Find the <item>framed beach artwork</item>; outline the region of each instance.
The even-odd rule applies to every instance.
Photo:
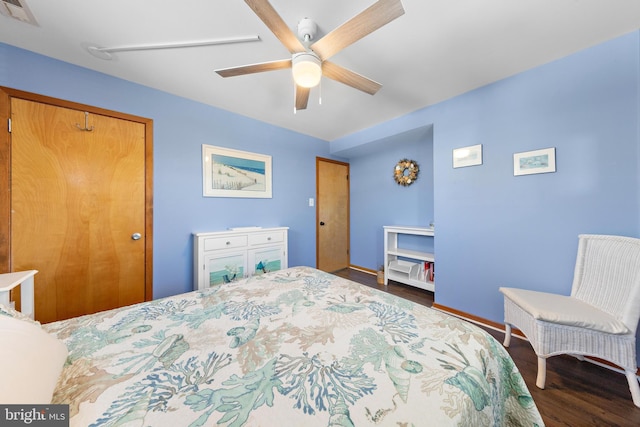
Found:
[[[272,198],[272,160],[271,156],[207,145],[202,145],[203,174],[203,197],[232,197],[255,198]]]
[[[468,167],[468,166],[481,165],[482,163],[482,144],[458,148],[453,150],[453,168]]]
[[[534,174],[547,173],[556,171],[555,152],[555,147],[519,153],[514,153],[514,176]]]

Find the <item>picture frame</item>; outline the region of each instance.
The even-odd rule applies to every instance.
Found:
[[[517,153],[514,153],[513,158],[514,176],[547,173],[556,172],[555,147],[549,148]]]
[[[454,149],[452,154],[453,160],[453,168],[458,168],[478,165],[482,165],[482,144],[475,145]]]
[[[265,198],[272,198],[272,156],[202,144],[203,197]]]

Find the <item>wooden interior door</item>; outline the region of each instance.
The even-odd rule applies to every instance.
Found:
[[[145,234],[150,231],[146,226],[145,125],[137,122],[24,99],[11,98],[11,257],[12,271],[38,269],[35,290],[35,315],[42,323],[59,320],[140,302],[150,298],[146,284],[147,272]]]
[[[316,236],[317,248],[317,268],[324,271],[333,272],[349,267],[350,262],[349,253],[350,242],[349,229],[349,164],[328,159],[316,158],[317,198],[316,208],[317,212]]]

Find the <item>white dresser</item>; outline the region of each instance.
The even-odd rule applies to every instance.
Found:
[[[194,289],[203,289],[253,275],[288,268],[288,227],[263,228],[252,227],[216,232],[194,233]]]

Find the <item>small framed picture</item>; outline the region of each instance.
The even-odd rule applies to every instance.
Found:
[[[482,163],[482,144],[458,148],[453,150],[453,168],[468,167],[468,166],[481,165]]]
[[[555,172],[556,171],[555,152],[555,148],[546,148],[527,152],[515,153],[513,162],[514,172],[514,176]]]

